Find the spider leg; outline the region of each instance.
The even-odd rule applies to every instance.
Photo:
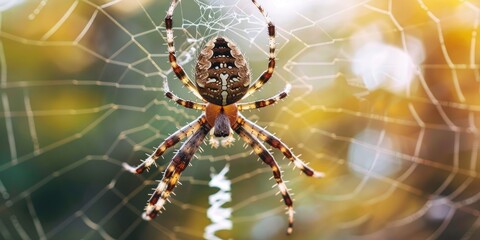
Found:
[[[207,123],[203,123],[201,127],[186,141],[172,159],[165,171],[162,179],[148,201],[143,217],[146,220],[150,220],[156,217],[163,207],[163,206],[172,192],[179,180],[181,173],[185,170],[194,154],[197,150],[204,139],[210,128]]]
[[[140,174],[144,172],[144,170],[149,168],[167,149],[173,146],[180,141],[186,137],[190,136],[201,128],[201,126],[206,125],[207,121],[205,115],[201,115],[200,117],[195,120],[184,127],[178,130],[174,133],[165,139],[148,158],[136,167],[133,167],[123,162],[123,166],[126,170],[136,174]]]
[[[183,68],[178,64],[176,59],[174,43],[173,26],[173,22],[172,18],[174,10],[176,6],[180,0],[173,0],[168,10],[165,18],[165,22],[167,38],[167,42],[169,54],[169,61],[171,65],[172,69],[180,81],[196,96],[200,99],[204,101],[203,97],[199,94],[198,90],[186,74]]]
[[[264,10],[257,2],[256,0],[252,0],[252,1],[264,17],[268,25],[269,45],[269,59],[268,66],[267,70],[263,72],[261,76],[250,86],[243,98],[244,99],[260,88],[270,79],[273,74],[275,66],[275,44],[276,46],[275,37],[275,26],[272,22],[268,15]]]
[[[273,172],[273,176],[282,195],[284,203],[287,207],[288,213],[288,219],[289,223],[288,225],[287,234],[291,234],[293,230],[293,216],[294,212],[293,207],[293,202],[288,191],[288,189],[282,179],[281,172],[280,168],[274,158],[261,142],[249,133],[243,126],[238,125],[234,130],[244,141],[252,147],[254,151],[262,160],[265,163],[271,167]]]
[[[186,100],[183,99],[177,96],[172,92],[169,89],[167,81],[164,81],[164,86],[165,96],[169,98],[178,104],[186,108],[194,109],[199,110],[205,111],[206,107],[206,105],[202,103],[197,103],[192,101]]]
[[[324,177],[324,173],[316,171],[305,164],[305,163],[292,153],[288,146],[285,145],[282,141],[266,130],[260,127],[254,123],[250,121],[244,117],[239,113],[237,120],[237,124],[242,126],[250,133],[254,136],[261,140],[266,142],[271,146],[280,150],[286,158],[288,158],[297,167],[308,176],[313,176],[311,177],[319,178]]]
[[[287,96],[290,91],[292,85],[288,84],[287,84],[284,90],[276,95],[270,98],[253,102],[241,103],[240,102],[237,106],[239,111],[247,110],[256,109],[268,106],[276,103]]]

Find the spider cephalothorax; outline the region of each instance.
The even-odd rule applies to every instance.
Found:
[[[254,83],[250,85],[250,73],[246,60],[236,45],[229,39],[222,37],[217,37],[206,43],[205,47],[199,54],[195,75],[195,86],[176,60],[174,43],[172,18],[174,9],[180,0],[173,0],[165,18],[169,58],[173,71],[183,84],[197,97],[205,103],[198,103],[182,99],[170,92],[167,83],[164,84],[165,95],[184,107],[204,111],[197,119],[166,138],[146,160],[136,167],[132,167],[127,164],[123,165],[128,171],[138,174],[142,173],[152,165],[166,150],[185,138],[187,139],[175,155],[166,168],[162,179],[148,201],[143,217],[147,220],[154,218],[164,207],[166,201],[177,184],[181,174],[186,168],[194,154],[209,132],[218,137],[231,137],[232,130],[237,133],[272,170],[274,178],[287,208],[289,223],[287,233],[290,234],[293,230],[293,202],[286,186],[282,179],[280,168],[270,152],[265,147],[261,141],[281,151],[286,158],[308,176],[317,177],[323,177],[323,173],[315,171],[293,154],[289,147],[269,132],[244,117],[239,111],[265,107],[273,104],[286,97],[290,89],[289,83],[285,90],[270,98],[253,102],[241,103],[236,103],[247,97],[263,86],[272,76],[275,66],[275,27],[259,4],[255,0],[251,0],[262,14],[268,23],[269,46],[269,56],[268,67]],[[218,141],[211,139],[212,147],[218,147]],[[230,145],[232,140],[223,140],[222,145]]]
[[[235,44],[229,39],[221,37],[217,37],[209,41],[199,55],[196,67],[195,81],[201,96],[207,101],[214,104],[223,106],[232,104],[240,100],[245,94],[250,84],[250,75],[247,63],[243,55]]]

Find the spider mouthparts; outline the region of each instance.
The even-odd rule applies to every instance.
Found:
[[[229,131],[225,131],[217,130],[219,131],[214,131],[214,135],[217,137],[225,137],[229,136],[230,131],[229,133]]]

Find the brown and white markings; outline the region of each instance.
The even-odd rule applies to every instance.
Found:
[[[209,132],[216,137],[223,137],[222,144],[226,146],[233,143],[232,132],[236,132],[272,170],[274,178],[287,208],[289,226],[286,233],[291,234],[293,230],[293,202],[282,178],[280,168],[270,152],[265,147],[261,141],[281,151],[286,158],[308,176],[319,178],[324,176],[323,172],[318,172],[309,167],[305,163],[292,153],[289,147],[272,134],[242,116],[239,111],[262,108],[276,103],[287,96],[290,90],[289,83],[283,91],[270,98],[253,102],[237,103],[262,87],[272,77],[275,66],[275,27],[263,9],[255,0],[251,0],[264,17],[268,25],[269,47],[269,58],[267,68],[252,85],[250,78],[250,71],[244,56],[234,42],[224,37],[217,37],[207,42],[204,48],[199,54],[195,70],[195,79],[194,83],[189,79],[181,66],[177,63],[175,53],[172,15],[179,0],[172,0],[165,19],[170,64],[178,79],[196,96],[203,102],[198,103],[182,99],[170,91],[166,82],[164,88],[166,96],[183,107],[202,111],[201,116],[165,139],[149,157],[136,167],[124,164],[125,169],[136,174],[140,174],[149,169],[165,151],[183,139],[188,138],[177,152],[164,172],[163,177],[154,191],[145,208],[144,219],[151,220],[163,209],[165,203],[179,180],[181,173],[185,170],[194,154]],[[219,145],[217,140],[211,139],[212,148]]]

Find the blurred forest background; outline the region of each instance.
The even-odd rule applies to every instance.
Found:
[[[122,170],[122,162],[134,165],[171,133],[196,118],[201,113],[183,108],[163,97],[163,80],[167,79],[172,91],[185,99],[196,100],[176,79],[168,63],[163,19],[170,3],[166,0],[8,0],[0,3],[0,239],[202,239],[205,228],[212,223],[207,217],[208,197],[219,190],[208,186],[212,173],[219,172],[228,164],[231,170],[225,175],[231,182],[231,201],[223,206],[232,209],[233,229],[217,232],[218,238],[227,239],[480,239],[480,163],[479,149],[480,105],[479,41],[480,2],[471,0],[303,0],[259,0],[277,27],[277,68],[272,80],[247,101],[273,96],[289,82],[293,86],[291,96],[277,105],[245,113],[247,117],[272,131],[314,168],[327,174],[325,179],[313,179],[299,174],[277,150],[271,150],[284,171],[284,179],[295,194],[295,228],[292,236],[286,237],[287,218],[269,170],[239,139],[232,148],[211,149],[206,143],[184,173],[170,205],[153,222],[142,221],[141,214],[149,195],[175,151],[169,150],[150,172],[137,176]],[[235,41],[248,59],[254,80],[267,66],[268,38],[265,20],[249,0],[182,0],[174,14],[175,44],[179,61],[192,78],[198,52],[205,42],[216,36],[225,36]]]

